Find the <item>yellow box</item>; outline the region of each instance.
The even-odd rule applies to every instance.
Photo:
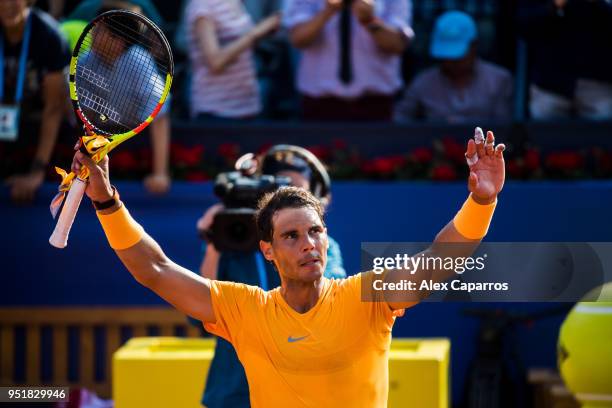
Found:
[[[214,352],[215,339],[189,339],[169,337],[133,338],[113,355],[113,397],[116,408],[156,407],[201,408],[200,403],[208,371]],[[389,367],[389,408],[411,407],[420,408],[448,408],[450,399],[449,376],[450,341],[446,339],[410,339],[394,338],[391,344]]]
[[[201,401],[208,370],[214,354],[215,339],[204,338],[146,337],[144,338],[132,338],[113,355],[113,398],[116,408],[162,407],[191,408],[201,408]]]
[[[450,350],[450,341],[446,339],[413,339],[396,338],[392,339],[389,361],[389,387],[388,408],[408,407],[429,408],[448,408],[450,403],[450,377],[449,372]]]

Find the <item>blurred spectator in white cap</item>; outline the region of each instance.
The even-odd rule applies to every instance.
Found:
[[[439,61],[439,65],[426,70],[416,77],[397,106],[395,116],[398,121],[417,119],[439,120],[451,122],[471,121],[475,119],[486,119],[501,120],[510,119],[512,115],[513,83],[511,73],[504,69],[477,57],[477,30],[475,22],[468,14],[458,11],[449,11],[440,16],[436,21],[430,47],[430,55]]]
[[[284,25],[290,29],[291,43],[302,51],[297,74],[297,87],[302,96],[302,115],[305,120],[345,120],[390,121],[392,117],[394,96],[402,86],[400,71],[400,57],[412,39],[413,32],[410,26],[410,0],[286,0],[284,12]]]
[[[612,3],[608,0],[523,0],[520,4],[518,16],[518,26],[527,41],[529,52],[530,95],[529,108],[531,117],[535,119],[556,119],[575,115],[583,118],[594,119],[612,119]]]

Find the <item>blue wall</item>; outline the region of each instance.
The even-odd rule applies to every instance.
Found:
[[[3,232],[0,236],[3,260],[0,306],[15,305],[143,305],[164,304],[159,298],[135,282],[122,266],[107,245],[92,208],[87,200],[83,202],[70,238],[69,247],[64,250],[55,250],[46,243],[54,225],[48,210],[48,204],[55,191],[56,186],[46,185],[33,206],[16,207],[9,204],[6,189],[0,193],[0,210]],[[328,215],[329,232],[341,244],[347,270],[351,273],[359,271],[361,241],[428,241],[455,213],[467,195],[465,184],[397,183],[338,183],[334,185],[333,202]],[[501,197],[488,240],[493,241],[612,241],[612,182],[559,183],[508,183]],[[161,245],[172,259],[195,271],[200,263],[200,246],[195,229],[195,222],[205,209],[215,202],[210,184],[174,184],[171,196],[154,198],[146,194],[139,183],[118,183],[118,188],[131,213]],[[466,305],[459,303],[436,304],[429,303],[416,306],[399,319],[395,327],[394,335],[417,337],[439,336],[450,337],[452,341],[452,372],[454,401],[460,395],[469,362],[473,356],[477,322],[459,314]],[[540,321],[530,328],[519,328],[517,341],[526,366],[554,366],[556,337],[562,317]],[[499,304],[486,306],[526,311],[548,307],[541,304]]]

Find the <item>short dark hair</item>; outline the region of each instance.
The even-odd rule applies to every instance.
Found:
[[[313,194],[306,190],[301,188],[290,186],[280,188],[274,192],[268,193],[259,200],[256,213],[255,218],[260,239],[267,242],[272,242],[273,232],[273,225],[272,220],[275,213],[283,209],[290,208],[312,208],[319,216],[324,226],[324,209],[320,202]]]

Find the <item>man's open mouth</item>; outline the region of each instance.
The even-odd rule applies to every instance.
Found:
[[[308,266],[313,265],[321,262],[319,258],[313,258],[301,262],[300,265],[301,266]]]

